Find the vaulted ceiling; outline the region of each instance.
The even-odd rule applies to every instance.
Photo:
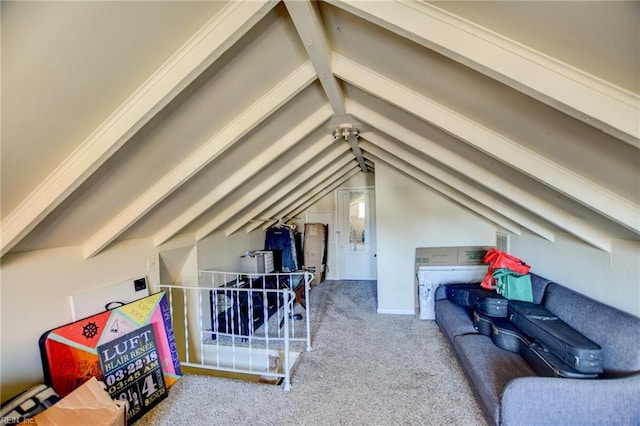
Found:
[[[550,241],[559,230],[608,252],[613,238],[640,240],[640,2],[490,2],[290,1],[35,2],[1,1],[2,37],[1,253],[79,245],[87,258],[97,255],[116,240],[151,237],[157,246],[186,231],[199,240],[218,230],[229,234],[269,226],[274,218],[295,216],[357,173],[374,173],[378,162],[394,168],[510,232],[519,233],[524,228]],[[359,129],[361,135],[334,138],[333,131],[345,123]]]

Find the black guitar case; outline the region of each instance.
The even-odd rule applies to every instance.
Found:
[[[592,378],[598,378],[598,373],[583,373],[573,368],[553,354],[547,351],[537,342],[532,342],[521,354],[522,356],[534,370],[538,375],[548,377],[579,378],[577,379]]]
[[[530,341],[524,332],[521,330],[506,318],[494,318],[492,325],[492,339],[495,345],[501,348],[514,353],[521,354],[529,347]]]
[[[476,311],[473,311],[473,316],[474,328],[480,333],[491,338],[492,334],[492,330],[493,318],[482,314]]]
[[[493,317],[506,317],[509,300],[498,294],[494,291],[481,288],[479,284],[449,284],[447,287],[447,298],[452,302],[460,306],[472,309],[482,314]]]
[[[482,334],[492,338],[495,345],[505,350],[520,354],[529,346],[530,341],[522,330],[518,329],[513,323],[506,318],[492,317],[474,311],[473,315],[474,327]]]
[[[538,342],[545,349],[562,360],[576,370],[582,373],[601,373],[603,369],[602,361],[603,352],[601,347],[571,327],[543,306],[527,302],[511,300],[508,307],[509,318],[518,328],[522,330],[533,340]]]

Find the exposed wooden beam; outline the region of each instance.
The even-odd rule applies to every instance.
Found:
[[[302,212],[350,178],[356,174],[361,172],[356,164],[352,162],[328,177],[307,192],[302,191],[294,197],[290,203],[283,203],[284,207],[274,216],[285,218],[295,217]],[[265,230],[278,221],[269,221],[262,226]]]
[[[331,69],[331,50],[316,6],[315,1],[283,0],[303,45],[317,73],[319,80],[336,116],[346,116],[344,95],[340,86]],[[368,172],[356,138],[349,137],[348,141],[355,157],[363,172]]]
[[[175,235],[240,186],[272,162],[285,154],[305,137],[329,119],[333,113],[328,105],[324,105],[294,127],[281,138],[268,146],[264,151],[258,153],[218,184],[210,192],[203,196],[192,205],[187,208],[154,236],[154,244],[159,245]]]
[[[244,136],[312,82],[316,77],[311,64],[307,62],[282,81],[250,107],[237,117],[181,163],[128,206],[86,242],[83,247],[84,254],[86,258],[92,257],[114,240],[149,211],[196,174],[212,161],[236,143]]]
[[[252,221],[264,217],[263,213],[270,207],[289,194],[298,186],[322,172],[334,162],[339,161],[342,166],[353,159],[348,154],[349,148],[347,144],[339,144],[334,148],[328,151],[321,157],[311,163],[303,169],[303,171],[290,178],[283,184],[269,192],[266,198],[261,199],[251,205],[249,210],[236,217],[232,223],[225,228],[225,235],[228,236],[234,233]]]
[[[390,167],[428,187],[472,213],[481,217],[517,235],[521,234],[520,225],[493,210],[486,207],[460,192],[432,177],[417,168],[390,154],[378,149],[374,145],[373,152],[363,147],[370,157],[380,162],[386,163]]]
[[[4,255],[16,245],[117,151],[144,125],[170,102],[179,93],[228,49],[273,8],[277,1],[230,2],[168,60],[68,157],[13,211],[1,223],[0,256]]]
[[[335,180],[333,180],[324,188],[320,190],[305,201],[302,204],[285,214],[286,217],[295,217],[305,211],[311,206],[332,192],[358,173],[361,172],[358,167],[352,166],[351,170],[341,176],[337,176]]]
[[[290,166],[281,168],[275,171],[254,187],[246,192],[238,199],[214,217],[209,220],[196,231],[196,238],[202,239],[217,230],[227,222],[239,216],[243,210],[255,203],[263,196],[270,193],[279,185],[289,178],[297,175],[303,172],[305,168],[309,168],[309,161],[314,161],[319,155],[324,154],[324,158],[336,158],[346,152],[347,148],[345,145],[337,145],[333,144],[333,138],[326,135],[315,141],[306,149],[290,161]],[[154,243],[158,246],[159,242],[154,239]],[[337,153],[332,156],[332,152]]]
[[[446,170],[433,161],[428,161],[423,157],[414,155],[404,147],[372,132],[368,132],[363,143],[363,148],[382,160],[386,160],[386,155],[394,157],[402,161],[406,164],[410,164],[429,177],[430,181],[435,179],[447,187],[452,188],[461,193],[468,199],[473,200],[478,203],[519,225],[528,229],[539,236],[549,241],[554,241],[554,231],[539,220],[533,218],[532,214],[517,206],[512,203],[502,200],[461,178],[456,174]],[[515,233],[520,233],[512,229],[504,227]]]
[[[459,139],[569,197],[617,223],[635,232],[640,234],[640,206],[616,194],[563,166],[490,130],[396,82],[346,58],[336,54],[334,58],[334,70],[339,77],[364,90],[428,122]]]
[[[610,253],[612,245],[611,237],[594,226],[586,220],[573,216],[555,205],[530,193],[514,184],[479,166],[471,159],[462,156],[420,135],[415,133],[384,116],[354,101],[348,101],[347,106],[350,113],[384,133],[413,148],[424,156],[432,158],[464,176],[492,191],[499,187],[501,195],[525,209],[595,247]]]
[[[520,226],[524,227],[543,238],[550,241],[554,241],[554,232],[548,227],[541,224],[539,220],[532,219],[529,213],[524,213],[523,209],[490,194],[469,183],[453,173],[447,171],[433,162],[427,161],[422,157],[416,156],[400,145],[370,131],[364,138],[362,145],[363,149],[375,157],[395,167],[469,209],[516,234],[520,234]],[[417,170],[410,170],[413,166]]]
[[[304,181],[298,180],[297,184],[284,193],[280,192],[272,194],[274,197],[280,195],[275,202],[268,205],[266,209],[262,210],[256,218],[266,218],[266,222],[271,218],[277,219],[282,217],[281,215],[283,210],[317,186],[321,182],[329,178],[337,173],[344,172],[350,165],[353,161],[352,156],[346,155],[333,162]],[[263,222],[258,221],[253,223],[248,224],[247,231],[253,230],[261,226]]]
[[[560,61],[425,2],[409,1],[383,1],[327,0],[332,4],[410,40],[450,58],[505,84],[636,147],[640,147],[640,96],[616,86]]]

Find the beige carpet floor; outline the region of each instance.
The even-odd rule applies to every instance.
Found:
[[[283,387],[200,375],[187,374],[169,389],[169,397],[135,423],[140,426],[173,425],[487,425],[456,360],[435,323],[411,316],[377,314],[376,282],[358,281],[326,281],[311,289],[312,351],[302,353],[294,368],[291,391],[283,392]]]

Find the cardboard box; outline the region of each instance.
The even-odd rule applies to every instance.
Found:
[[[95,377],[91,378],[60,401],[50,408],[37,415],[33,418],[33,424],[44,426],[86,425],[105,426],[127,426],[127,405],[125,401],[112,399],[101,382],[97,381]]]
[[[451,247],[425,247],[416,249],[415,262],[416,271],[419,266],[431,266],[440,265],[444,266],[467,265],[479,265],[484,264],[484,256],[491,246],[453,246]]]
[[[315,274],[314,278],[311,284],[316,285],[320,283],[324,277],[325,273],[326,256],[328,232],[328,228],[326,224],[316,223],[306,223],[304,229],[304,263],[305,268],[314,270]]]

